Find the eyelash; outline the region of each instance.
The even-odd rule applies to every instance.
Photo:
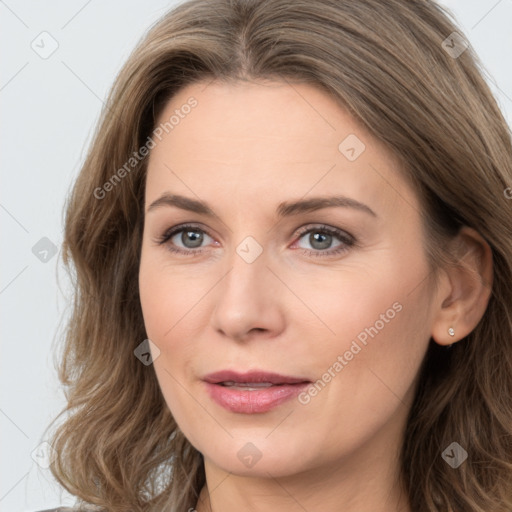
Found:
[[[298,239],[302,238],[306,234],[312,232],[326,234],[334,236],[344,244],[335,249],[327,250],[320,250],[298,249],[308,256],[321,257],[334,256],[346,252],[351,247],[356,246],[356,241],[353,236],[341,230],[325,225],[301,228],[298,233]],[[156,243],[159,245],[167,245],[166,249],[173,253],[181,254],[187,256],[199,256],[204,252],[204,248],[193,250],[184,250],[167,243],[173,236],[186,230],[198,232],[206,234],[212,238],[208,232],[195,225],[189,224],[178,226],[166,231],[163,235],[157,238]]]

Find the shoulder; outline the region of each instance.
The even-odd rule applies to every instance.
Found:
[[[72,507],[68,506],[62,506],[54,508],[34,511],[35,512],[107,512],[106,510],[98,506],[90,504],[84,504],[78,505],[78,504]]]
[[[58,507],[56,508],[42,510],[36,511],[33,512],[74,512],[74,509],[67,507]]]
[[[56,508],[42,510],[36,511],[33,512],[73,512],[73,509],[68,507],[58,507]]]
[[[98,510],[100,509],[94,508],[79,508],[81,509],[66,507],[62,506],[64,507],[60,507],[35,511],[33,512],[93,512]]]

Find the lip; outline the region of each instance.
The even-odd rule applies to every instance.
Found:
[[[310,382],[308,379],[301,377],[286,376],[275,373],[258,370],[254,370],[246,372],[239,372],[231,370],[223,370],[206,375],[203,380],[209,383],[216,384],[222,382],[231,381],[239,383],[257,383],[268,382],[274,384],[295,384],[303,382]]]
[[[267,412],[297,395],[312,382],[302,377],[286,376],[274,373],[257,370],[242,373],[231,370],[224,370],[209,374],[202,379],[211,398],[219,405],[232,412],[246,414],[262,413]],[[221,382],[246,383],[271,383],[271,386],[258,389],[242,389],[223,386]]]

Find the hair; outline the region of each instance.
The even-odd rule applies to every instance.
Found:
[[[431,0],[293,0],[190,0],[175,7],[148,30],[116,77],[82,167],[67,201],[62,257],[74,285],[72,308],[59,356],[58,374],[68,403],[56,419],[66,412],[67,417],[53,432],[51,442],[57,456],[50,468],[57,481],[83,505],[88,504],[110,511],[182,511],[194,506],[205,480],[203,457],[184,436],[166,405],[153,367],[142,364],[134,355],[135,348],[146,338],[138,287],[147,158],[137,159],[126,172],[126,162],[147,143],[167,102],[180,89],[193,82],[218,80],[225,82],[267,80],[312,84],[331,96],[404,163],[401,172],[416,188],[425,230],[425,251],[434,273],[452,260],[446,247],[464,225],[475,229],[492,248],[493,280],[486,312],[473,331],[448,351],[431,339],[419,372],[414,402],[408,417],[399,463],[410,506],[416,512],[433,511],[510,512],[512,505],[512,207],[505,192],[512,183],[512,134],[484,77],[485,70],[471,46],[454,59],[441,44],[457,29],[452,13]],[[455,470],[441,458],[442,451],[455,441],[468,451],[468,460]]]

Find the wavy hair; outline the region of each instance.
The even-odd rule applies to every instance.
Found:
[[[494,271],[491,296],[483,318],[472,332],[448,351],[431,340],[418,377],[415,399],[408,418],[399,462],[412,510],[416,512],[510,512],[512,508],[512,266],[512,134],[484,77],[485,69],[470,46],[457,57],[447,51],[454,31],[462,35],[449,11],[430,0],[190,0],[169,11],[143,37],[115,79],[84,162],[67,201],[62,257],[74,285],[72,308],[60,348],[58,371],[68,404],[53,421],[51,443],[57,454],[50,470],[61,485],[78,499],[78,505],[91,504],[99,510],[140,512],[183,511],[195,505],[205,479],[202,455],[184,437],[167,407],[152,366],[144,366],[134,355],[135,348],[146,338],[138,287],[147,158],[129,160],[146,144],[167,101],[181,88],[196,81],[247,81],[268,79],[316,85],[336,100],[404,162],[404,176],[412,182],[420,199],[426,232],[425,249],[434,271],[450,263],[445,244],[464,224],[477,230],[492,248]],[[441,452],[455,440],[469,452],[468,461],[455,470],[442,459]]]

